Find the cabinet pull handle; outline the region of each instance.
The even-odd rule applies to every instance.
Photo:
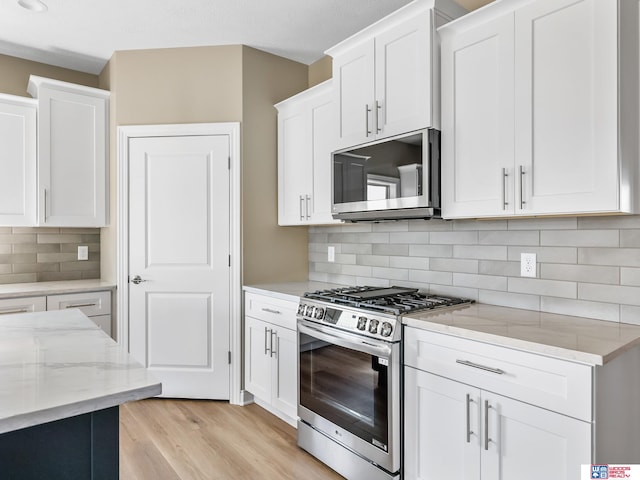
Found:
[[[366,131],[366,137],[370,137],[368,136],[372,134],[372,131],[370,130],[369,119],[369,113],[372,111],[367,103],[365,106],[365,111]]]
[[[382,108],[382,107],[379,102],[376,99],[375,103],[376,115],[375,114],[376,126],[376,132],[379,133],[383,130],[380,127],[380,120],[379,115]]]
[[[488,400],[485,400],[484,417],[484,429],[485,433],[484,437],[484,450],[488,451],[489,447],[489,443],[491,440],[489,437],[489,409],[491,408],[489,404]]]
[[[471,399],[470,394],[466,394],[466,439],[467,443],[470,443],[471,437],[473,433],[471,430],[470,419],[470,405],[473,401],[473,399]]]
[[[525,174],[524,168],[521,164],[519,167],[519,188],[520,186],[519,197],[520,209],[524,209],[524,205],[527,203],[523,200],[523,178]]]
[[[277,352],[275,348],[274,347],[277,343],[277,333],[275,330],[271,330],[270,338],[271,348],[270,357],[272,357],[275,355],[277,355]],[[275,336],[276,341],[274,344],[274,334]]]
[[[311,197],[308,195],[306,195],[306,219],[309,220],[310,218],[310,212],[309,214],[310,208],[310,201]]]
[[[267,344],[267,336],[269,333],[269,338],[271,338],[270,332],[272,331],[266,327],[265,326],[264,339],[264,352],[265,356],[269,351],[270,354],[270,350]]]
[[[65,305],[65,309],[75,308],[88,307],[94,307],[98,306],[97,303],[93,302],[95,303],[76,304]]]
[[[458,359],[457,358],[456,363],[467,366],[479,369],[493,373],[501,375],[505,373],[503,370],[482,365],[466,360],[462,360]]]
[[[10,310],[0,311],[0,315],[5,315],[23,313],[27,313],[30,311],[26,308],[21,308],[23,309],[18,309]]]
[[[299,206],[300,216],[300,220],[303,221],[304,219],[303,205],[304,201],[304,197],[305,196],[301,195],[299,197],[300,202]]]
[[[280,315],[281,313],[280,311],[268,308],[262,308],[262,311],[269,313]]]
[[[509,202],[507,201],[506,184],[507,179],[508,175],[506,168],[502,168],[501,171],[502,190],[502,194],[503,210],[507,209],[509,205]]]

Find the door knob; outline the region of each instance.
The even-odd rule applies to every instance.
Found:
[[[138,275],[137,275],[131,279],[131,282],[135,284],[139,284],[143,282],[146,282],[146,280],[144,280]]]

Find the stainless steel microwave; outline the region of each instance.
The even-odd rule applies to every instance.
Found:
[[[349,149],[337,151],[332,154],[332,214],[334,218],[350,221],[371,221],[395,219],[440,217],[440,131],[433,129],[426,129],[362,145]]]

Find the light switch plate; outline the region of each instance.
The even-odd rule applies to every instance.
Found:
[[[88,246],[78,246],[78,252],[77,256],[78,260],[82,261],[83,260],[88,260],[89,255],[88,252]]]
[[[534,253],[521,253],[521,276],[526,277],[536,277],[537,273],[536,254]]]

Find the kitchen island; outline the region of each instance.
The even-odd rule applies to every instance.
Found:
[[[117,479],[119,463],[118,414],[120,404],[161,394],[161,384],[155,379],[122,348],[104,333],[79,310],[65,310],[0,316],[0,461],[3,479],[71,478],[76,479]]]

